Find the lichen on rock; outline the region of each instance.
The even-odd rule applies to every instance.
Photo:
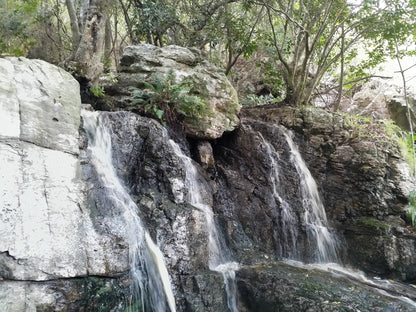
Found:
[[[201,98],[206,104],[206,110],[198,116],[185,117],[180,121],[187,135],[195,138],[210,139],[221,137],[224,132],[234,130],[239,124],[238,114],[241,107],[238,101],[237,93],[222,71],[212,64],[205,60],[201,52],[195,49],[190,49],[177,46],[167,46],[162,48],[147,44],[142,44],[134,46],[127,47],[120,62],[120,70],[116,84],[109,81],[103,81],[106,92],[112,99],[113,103],[124,108],[133,108],[129,104],[132,88],[141,88],[144,82],[152,82],[155,76],[165,76],[172,72],[175,78],[175,83],[179,83],[185,79],[189,80],[193,84],[192,93]]]

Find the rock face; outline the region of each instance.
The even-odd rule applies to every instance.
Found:
[[[334,270],[333,274],[325,273],[312,267],[307,268],[296,266],[291,266],[285,263],[267,263],[243,268],[237,272],[238,289],[241,295],[241,301],[245,304],[240,308],[240,312],[253,311],[262,311],[266,312],[281,311],[321,311],[325,312],[340,311],[413,311],[414,307],[396,297],[386,298],[373,288],[361,283],[356,279],[346,278]],[[391,293],[405,294],[412,299],[416,294],[414,289],[403,290],[400,285],[392,285]],[[371,279],[368,284],[372,283]]]
[[[44,147],[74,154],[78,154],[78,136],[80,103],[79,84],[66,72],[42,61],[32,60],[21,58],[0,59],[0,76],[1,90],[0,107],[2,136],[17,138]]]
[[[282,109],[254,109],[246,111],[242,128],[223,143],[217,153],[224,160],[220,162],[228,185],[232,190],[233,200],[240,201],[233,213],[239,215],[238,219],[244,221],[242,228],[249,227],[245,232],[256,233],[255,238],[268,250],[276,244],[275,239],[267,235],[274,228],[271,224],[276,213],[271,209],[266,211],[263,207],[274,207],[267,202],[271,192],[267,185],[267,168],[260,155],[262,147],[258,132],[264,137],[273,142],[281,142],[277,132],[273,130],[273,125],[280,124],[294,131],[299,148],[313,176],[317,181],[329,220],[345,242],[341,245],[346,247],[344,261],[372,273],[407,280],[415,280],[414,268],[416,261],[414,254],[415,242],[414,230],[405,224],[405,212],[408,194],[414,189],[415,182],[409,175],[409,169],[395,143],[387,140],[378,129],[368,122],[349,119],[343,116],[316,109],[280,108]],[[289,186],[285,193],[291,194],[297,183],[289,176],[284,176]],[[251,190],[253,195],[245,200],[242,190]],[[270,220],[258,228],[256,220]],[[250,203],[252,214],[246,212],[247,202]],[[262,178],[252,179],[253,175]],[[269,230],[262,232],[265,226]],[[255,143],[259,148],[252,148]]]
[[[113,245],[106,245],[95,229],[89,213],[86,209],[85,185],[82,178],[80,162],[78,156],[79,152],[80,100],[78,83],[69,74],[54,66],[41,61],[32,61],[22,58],[0,59],[0,79],[1,83],[0,98],[0,157],[1,163],[0,186],[0,281],[0,305],[4,311],[34,311],[44,305],[55,306],[66,304],[63,293],[69,289],[71,282],[52,285],[52,280],[82,277],[89,275],[117,275],[126,270],[126,266],[115,261],[117,250]],[[51,296],[51,288],[56,294]],[[72,283],[74,290],[76,285]]]
[[[110,130],[112,164],[121,184],[137,207],[137,213],[163,255],[175,298],[177,311],[228,311],[227,290],[234,289],[239,311],[343,311],[348,309],[410,311],[415,308],[400,299],[380,295],[365,285],[323,271],[301,268],[279,262],[282,257],[311,262],[317,261],[318,241],[310,239],[310,219],[305,209],[312,199],[305,196],[305,177],[301,178],[295,163],[292,143],[296,145],[317,184],[329,221],[329,233],[337,235],[339,260],[371,273],[411,281],[416,279],[416,236],[403,219],[408,194],[415,186],[394,142],[390,141],[372,124],[316,109],[283,107],[244,110],[239,129],[214,140],[207,133],[188,139],[154,120],[129,112],[100,112]],[[103,177],[104,168],[94,166],[88,139],[94,140],[87,128],[80,127],[80,103],[77,83],[66,73],[47,63],[16,58],[0,59],[0,209],[0,307],[7,312],[34,311],[121,311],[139,309],[142,303],[130,301],[130,248],[125,218]],[[169,64],[182,70],[199,66],[198,53],[175,47],[163,49],[140,45],[125,54],[118,90],[139,81],[151,63],[162,71]],[[231,258],[241,264],[234,284],[225,285],[223,274],[209,270],[210,238],[208,227],[215,225],[222,244],[230,249]],[[200,185],[201,201],[213,209],[213,222],[209,225],[206,213],[190,203],[189,164],[194,168],[194,182]],[[396,285],[390,293],[416,299],[414,289]],[[143,57],[136,53],[141,49],[150,49],[154,54]],[[184,163],[184,154],[197,160]],[[230,124],[226,122],[226,127],[212,137],[221,135]]]
[[[406,131],[410,131],[406,101],[399,87],[376,79],[363,84],[359,91],[355,93],[351,101],[346,101],[341,105],[341,109],[351,114],[373,118],[377,120],[384,119],[391,119],[402,129]],[[415,98],[413,94],[408,94],[408,98],[413,129],[416,125]]]
[[[185,184],[186,174],[183,162],[179,156],[172,147],[172,138],[162,126],[154,120],[127,112],[103,113],[106,117],[112,130],[112,139],[113,163],[119,176],[134,199],[140,211],[140,215],[152,237],[162,252],[174,287],[176,303],[178,311],[192,311],[227,310],[222,275],[208,270],[208,235],[205,216],[202,211],[188,204],[186,200],[189,192]],[[97,175],[93,167],[85,164],[84,169],[91,184],[89,197],[90,201],[89,209],[96,212],[101,220],[109,219],[113,220],[118,218],[117,207],[107,204],[110,200],[103,185],[96,179]],[[201,168],[195,163],[200,173],[205,192],[204,196],[206,201],[212,203],[212,187],[205,179]],[[102,226],[97,225],[98,232],[109,236],[122,237],[122,231],[109,231],[107,224],[104,220]],[[189,155],[189,148],[185,144],[182,149]]]
[[[397,95],[390,100],[387,104],[387,107],[391,117],[399,127],[406,131],[410,131],[409,121],[408,114],[408,110],[406,100],[403,96]],[[416,102],[414,96],[410,95],[408,100],[410,116],[410,120],[412,121],[413,132],[416,126]]]
[[[161,48],[147,44],[127,47],[120,62],[120,72],[116,85],[105,85],[106,94],[118,96],[113,105],[125,107],[129,104],[131,93],[131,87],[137,88],[143,86],[143,81],[152,82],[154,75],[166,75],[172,70],[177,82],[181,81],[186,78],[191,80],[194,87],[192,93],[197,95],[207,103],[207,113],[195,118],[185,118],[182,122],[186,133],[190,136],[199,138],[212,139],[218,138],[226,131],[233,131],[239,124],[238,114],[240,109],[236,92],[224,74],[217,68],[203,59],[201,52],[195,49],[189,49],[176,46],[168,46]]]

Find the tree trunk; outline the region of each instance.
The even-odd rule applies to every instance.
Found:
[[[78,74],[83,77],[84,77],[93,83],[98,80],[99,76],[102,74],[104,67],[102,62],[105,54],[105,37],[106,21],[108,17],[106,13],[107,1],[99,0],[90,0],[86,17],[85,26],[83,30],[82,37],[75,55],[74,60],[76,64]]]
[[[73,1],[71,0],[67,0],[65,1],[69,16],[70,20],[71,29],[72,35],[72,51],[76,51],[78,48],[81,38],[81,34],[79,26],[79,22],[77,16]]]
[[[341,40],[341,54],[340,73],[340,77],[339,82],[338,93],[337,98],[334,105],[334,111],[338,111],[339,110],[342,98],[342,94],[344,82],[344,72],[345,52],[345,37],[344,22],[342,22],[341,29],[342,29]]]

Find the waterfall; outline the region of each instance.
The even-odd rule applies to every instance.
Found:
[[[280,195],[280,176],[278,163],[280,159],[279,155],[271,144],[265,140],[262,134],[259,131],[258,133],[266,150],[266,152],[271,169],[269,175],[269,180],[271,184],[274,198],[277,204],[280,205],[280,224],[281,228],[280,232],[282,237],[282,243],[280,249],[280,254],[284,257],[290,259],[297,259],[299,256],[299,249],[297,246],[298,238],[299,234],[297,229],[298,219],[293,209],[287,200]]]
[[[325,262],[337,262],[337,241],[334,235],[329,231],[327,219],[324,206],[320,198],[316,183],[305,163],[297,147],[292,138],[293,134],[288,130],[280,126],[278,129],[283,135],[289,149],[290,155],[290,162],[295,168],[300,181],[299,186],[299,194],[302,205],[301,222],[305,228],[310,252],[308,256],[312,260],[320,263]],[[281,191],[282,187],[279,169],[280,156],[271,143],[266,140],[260,132],[258,132],[268,158],[268,162],[270,166],[269,179],[272,189],[272,193],[276,203],[280,208],[280,229],[279,231],[281,238],[280,254],[287,259],[299,259],[299,221],[294,209],[289,199],[285,198]]]
[[[220,272],[223,276],[227,294],[227,301],[228,307],[231,312],[238,312],[236,297],[235,272],[239,267],[237,263],[231,261],[230,253],[222,240],[221,240],[216,226],[212,209],[208,204],[204,203],[203,196],[202,186],[199,181],[199,175],[196,168],[189,157],[184,154],[177,143],[172,140],[168,140],[175,154],[182,160],[186,175],[184,183],[188,191],[188,195],[186,199],[189,203],[204,213],[208,238],[208,247],[209,255],[208,264],[210,269],[214,271]]]
[[[306,227],[306,229],[308,240],[314,241],[317,248],[315,256],[317,262],[336,262],[338,258],[337,253],[337,241],[335,236],[329,231],[325,208],[322,202],[319,194],[317,185],[292,138],[293,134],[289,130],[282,128],[282,130],[291,153],[291,161],[295,167],[300,179],[300,189],[303,207],[304,209],[303,221]]]
[[[106,113],[82,111],[84,126],[88,136],[88,149],[91,154],[91,161],[95,168],[102,184],[105,188],[108,198],[108,204],[113,206],[121,218],[113,222],[119,222],[120,231],[126,237],[129,247],[129,258],[131,282],[131,293],[126,311],[133,312],[141,311],[146,312],[157,312],[176,311],[175,302],[168,272],[161,252],[148,233],[138,215],[138,207],[128,193],[122,182],[118,177],[112,162],[111,123]]]

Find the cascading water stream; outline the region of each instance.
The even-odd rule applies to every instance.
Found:
[[[328,223],[324,206],[320,198],[317,185],[301,155],[293,139],[293,133],[285,128],[281,127],[276,127],[284,137],[290,152],[290,162],[295,168],[300,180],[299,190],[302,203],[303,219],[306,229],[307,238],[311,245],[316,246],[316,253],[310,257],[315,263],[307,264],[292,260],[297,258],[296,252],[297,248],[296,244],[299,234],[297,228],[297,218],[291,206],[281,193],[281,188],[279,166],[281,159],[279,154],[271,143],[266,140],[260,132],[257,133],[262,142],[262,146],[264,146],[270,167],[269,180],[272,186],[273,195],[277,203],[279,203],[281,212],[280,214],[282,231],[281,230],[284,249],[281,254],[288,259],[284,261],[293,266],[309,269],[313,268],[329,272],[334,275],[341,276],[361,283],[371,287],[383,295],[399,300],[416,308],[416,302],[404,296],[400,295],[401,287],[406,287],[406,285],[398,283],[393,283],[389,281],[380,279],[369,279],[361,272],[345,268],[338,264],[338,242],[335,236],[328,229]]]
[[[212,209],[208,204],[204,203],[200,181],[198,183],[198,173],[196,168],[193,164],[191,159],[183,153],[178,144],[172,140],[168,140],[175,154],[182,160],[186,175],[184,183],[188,191],[188,195],[186,199],[189,203],[204,213],[207,231],[208,232],[209,268],[214,271],[220,272],[223,276],[227,294],[227,303],[231,312],[238,312],[236,297],[235,272],[239,267],[237,263],[231,261],[230,254],[224,243],[222,243],[216,226]]]
[[[146,312],[157,312],[176,311],[175,301],[168,272],[161,252],[144,227],[138,215],[138,208],[117,175],[112,162],[111,123],[105,113],[83,111],[82,115],[85,129],[88,135],[88,149],[91,154],[91,159],[101,182],[105,188],[111,205],[118,209],[120,216],[120,232],[124,232],[129,248],[129,258],[131,282],[131,294],[126,311],[133,312],[139,311]],[[140,305],[141,309],[136,305]]]
[[[338,245],[336,237],[329,231],[325,208],[320,198],[317,185],[292,138],[293,134],[289,130],[282,128],[282,130],[291,153],[291,160],[296,169],[300,179],[300,188],[304,212],[304,223],[306,228],[308,239],[315,241],[317,247],[316,254],[316,262],[337,262],[338,258],[337,253]]]
[[[277,128],[284,136],[290,151],[290,161],[295,168],[300,181],[300,195],[302,204],[303,216],[303,223],[306,229],[307,238],[311,245],[317,247],[313,254],[309,255],[310,259],[316,262],[337,262],[337,241],[335,237],[328,229],[328,222],[326,216],[325,209],[319,195],[317,185],[298,150],[298,149],[292,138],[292,132],[282,127]],[[282,243],[281,254],[288,259],[295,259],[299,258],[298,241],[299,237],[298,226],[299,221],[290,203],[281,194],[281,186],[279,168],[280,157],[271,143],[270,144],[259,131],[258,134],[266,151],[268,158],[269,164],[271,168],[269,178],[275,200],[280,206],[280,215]]]
[[[297,224],[298,222],[297,217],[293,209],[288,202],[281,196],[279,191],[280,187],[280,178],[278,161],[281,158],[272,145],[264,139],[263,135],[259,131],[258,133],[266,150],[266,152],[271,169],[269,175],[269,179],[272,186],[273,196],[277,204],[279,204],[281,208],[280,217],[281,221],[282,245],[280,248],[280,254],[284,257],[291,259],[298,259],[298,250],[297,245],[298,237]]]

